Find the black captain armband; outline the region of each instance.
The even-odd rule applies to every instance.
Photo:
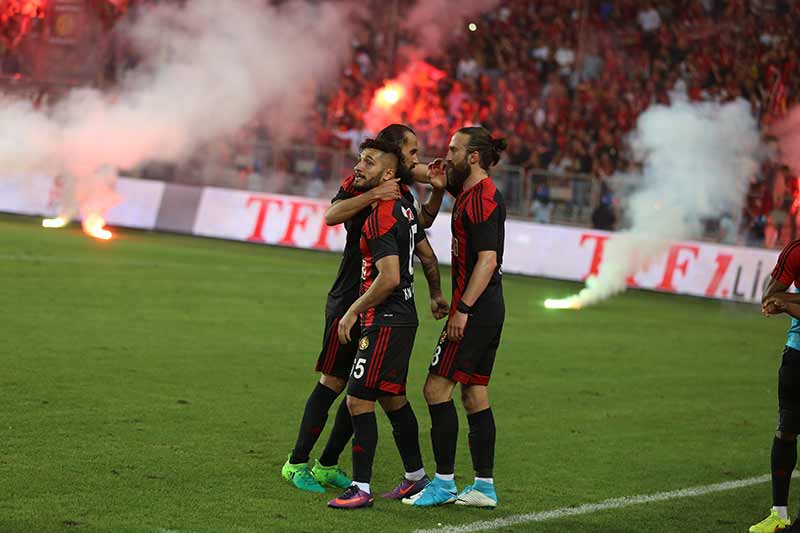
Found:
[[[472,307],[467,305],[462,301],[460,299],[456,307],[457,311],[468,315],[472,313]]]

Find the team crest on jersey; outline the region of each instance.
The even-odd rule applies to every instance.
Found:
[[[359,350],[363,351],[367,349],[369,346],[369,341],[368,337],[365,336],[360,339],[359,344]]]

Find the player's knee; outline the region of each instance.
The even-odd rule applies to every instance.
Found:
[[[320,383],[330,389],[339,394],[343,391],[347,383],[345,379],[326,374],[322,374],[319,381]]]
[[[469,414],[475,413],[489,408],[488,394],[484,391],[480,390],[475,387],[462,387],[461,396],[462,403],[466,412]]]
[[[427,404],[431,405],[445,402],[449,399],[440,386],[434,382],[427,380],[422,391]]]
[[[796,441],[797,437],[797,433],[792,433],[781,431],[776,431],[775,437],[780,440],[791,443]]]
[[[406,396],[385,396],[378,399],[378,400],[385,412],[390,413],[398,410],[403,408],[408,402]]]
[[[346,400],[348,409],[352,417],[353,416],[357,416],[364,413],[374,410],[374,403],[369,401],[354,397],[355,396],[348,395]]]

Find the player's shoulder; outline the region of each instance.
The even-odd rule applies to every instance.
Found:
[[[790,242],[785,245],[780,255],[782,258],[786,257],[790,257],[794,259],[800,259],[800,238]]]
[[[396,223],[401,212],[401,200],[384,200],[377,203],[368,217],[363,229],[368,238],[374,239],[383,235],[389,231]]]
[[[341,189],[347,193],[351,195],[356,196],[361,192],[355,189],[354,184],[355,176],[351,174],[341,182]]]
[[[469,216],[470,220],[477,223],[486,221],[499,205],[503,204],[502,195],[491,178],[487,178],[475,185],[476,190],[468,204]]]

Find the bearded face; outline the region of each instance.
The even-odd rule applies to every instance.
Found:
[[[462,185],[470,175],[471,170],[467,160],[466,152],[463,152],[459,158],[448,160],[446,164],[446,173],[448,184],[457,187]]]

